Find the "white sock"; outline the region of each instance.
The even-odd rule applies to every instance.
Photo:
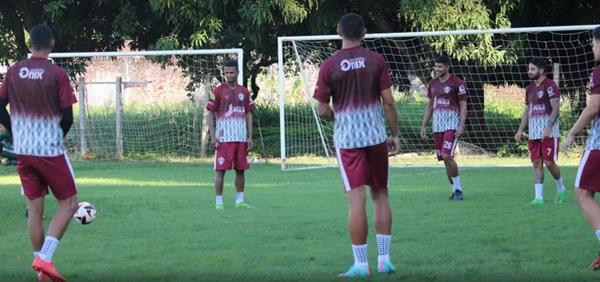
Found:
[[[554,181],[556,181],[557,191],[558,192],[563,193],[561,192],[565,192],[566,189],[565,188],[562,176],[557,180]]]
[[[362,245],[352,245],[352,249],[354,258],[354,264],[355,266],[366,267],[368,268],[368,246],[369,245],[366,244]]]
[[[39,256],[39,251],[34,251],[33,254],[34,259],[35,257]]]
[[[376,233],[376,238],[378,249],[378,265],[384,262],[390,261],[390,255],[391,239],[391,235],[377,234]]]
[[[218,205],[222,205],[223,203],[223,196],[221,195],[217,195],[216,198],[216,204]]]
[[[543,200],[543,183],[536,183],[535,186],[535,199],[538,200]]]
[[[52,260],[52,258],[55,251],[59,243],[59,240],[55,238],[50,236],[46,236],[42,247],[38,254],[38,257],[47,262],[53,261]]]
[[[460,176],[455,176],[457,177],[452,177],[453,184],[453,188],[455,192],[457,189],[458,191],[462,191],[461,180],[460,181]]]
[[[244,192],[237,192],[236,199],[236,204],[238,204],[244,202]]]
[[[598,231],[597,229],[595,233],[599,241],[600,239],[600,229],[598,229]]]

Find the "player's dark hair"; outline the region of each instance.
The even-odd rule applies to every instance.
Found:
[[[599,26],[595,28],[592,33],[593,33],[593,36],[594,40],[600,40],[600,26]]]
[[[344,35],[349,39],[357,40],[362,38],[365,25],[363,17],[356,13],[347,13],[341,17],[339,21],[339,27]]]
[[[234,60],[230,60],[225,62],[224,67],[233,67],[237,69],[238,69],[238,62]]]
[[[444,55],[439,55],[434,58],[434,63],[438,63],[442,64],[446,66],[450,66],[451,61],[450,60],[448,56]]]
[[[33,27],[30,32],[31,48],[37,50],[46,50],[51,48],[51,42],[54,38],[54,35],[51,29],[45,24],[38,24]]]
[[[546,66],[546,61],[544,58],[540,57],[533,57],[529,62],[529,63],[534,65],[538,68],[542,70],[545,70]]]

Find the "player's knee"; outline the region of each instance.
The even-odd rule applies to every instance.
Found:
[[[445,163],[448,163],[453,161],[454,159],[452,155],[444,155],[446,154],[442,155],[442,158]]]
[[[73,211],[74,212],[76,211],[78,207],[77,196],[75,195],[70,197],[59,201],[59,204],[60,206]]]
[[[577,203],[581,205],[582,204],[586,202],[591,200],[593,201],[594,196],[592,192],[588,191],[583,189],[577,188],[576,193],[576,199]]]
[[[543,160],[538,159],[536,161],[535,159],[532,163],[534,167],[534,168],[538,168],[542,167],[543,162],[541,161]]]
[[[550,160],[544,160],[544,165],[547,167],[553,166],[555,163],[554,161]]]
[[[244,175],[245,171],[243,170],[236,170],[238,169],[235,170],[237,175]]]

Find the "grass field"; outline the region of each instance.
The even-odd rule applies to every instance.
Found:
[[[282,173],[277,165],[257,165],[247,174],[247,201],[257,208],[250,210],[233,209],[232,174],[227,175],[225,211],[214,211],[211,165],[190,163],[75,163],[80,199],[94,203],[98,211],[96,222],[86,226],[72,223],[55,256],[55,263],[70,281],[336,281],[338,273],[343,271],[353,262],[346,227],[346,203],[336,168]],[[391,170],[390,196],[394,215],[392,258],[398,269],[393,276],[373,276],[371,281],[600,281],[600,274],[586,269],[600,247],[575,203],[573,189],[568,189],[568,203],[560,206],[551,203],[555,193],[554,182],[547,176],[545,207],[532,207],[525,204],[533,197],[530,168],[465,168],[462,172],[466,198],[464,202],[448,202],[449,188],[442,168],[395,168]],[[0,171],[0,281],[35,281],[35,276],[30,267],[32,257],[24,214],[25,203],[19,194],[19,181],[12,170],[3,167]],[[572,187],[576,167],[567,167],[562,169],[568,187]],[[371,231],[369,239],[371,264],[376,260],[375,235]],[[54,201],[47,200],[47,214],[51,215],[56,207]]]

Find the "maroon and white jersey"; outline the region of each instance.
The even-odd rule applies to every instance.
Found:
[[[213,91],[214,100],[209,101],[206,108],[215,114],[216,118],[216,130],[215,134],[219,142],[246,142],[248,139],[246,119],[246,113],[254,111],[254,104],[249,92],[245,87],[238,85],[232,89],[225,83],[218,85]]]
[[[559,99],[559,90],[556,84],[551,79],[545,78],[540,85],[536,85],[534,81],[526,88],[525,101],[529,108],[529,115],[528,113],[529,121],[528,126],[529,140],[542,140],[544,131],[548,126],[549,121],[553,108],[552,110],[551,99]],[[557,119],[552,129],[552,138],[560,138],[559,123]]]
[[[432,126],[433,132],[444,132],[448,130],[456,130],[460,123],[460,112],[459,101],[466,101],[468,97],[465,84],[461,79],[451,74],[447,80],[443,82],[438,78],[432,79],[428,84],[428,98],[433,99],[433,117]]]
[[[600,113],[597,114],[592,127],[587,143],[586,150],[600,150]],[[594,68],[592,73],[590,77],[590,95],[600,95],[600,65]]]
[[[340,50],[324,61],[320,67],[318,80],[314,95],[315,100],[324,103],[329,103],[332,98],[335,123],[334,128],[334,140],[336,148],[345,149],[362,148],[383,143],[388,138],[385,126],[380,91],[392,87],[393,81],[388,70],[387,65],[382,55],[360,46]]]
[[[70,83],[69,78],[64,69],[54,64],[47,58],[34,57],[19,62],[8,69],[4,82],[0,88],[0,98],[9,101],[11,116],[11,121],[15,154],[22,155],[44,157],[52,157],[64,154],[65,150],[63,140],[64,134],[60,124],[62,117],[62,109],[67,108],[77,102],[73,89]]]

